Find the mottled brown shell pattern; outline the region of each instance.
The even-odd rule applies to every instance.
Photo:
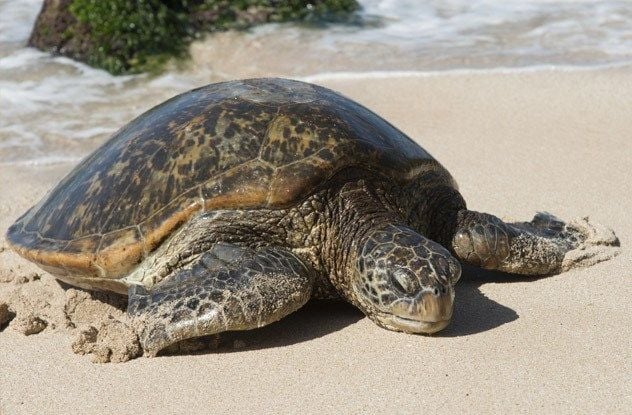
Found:
[[[7,239],[20,254],[58,275],[78,274],[103,278],[116,278],[124,275],[193,214],[201,210],[279,208],[290,206],[305,198],[340,170],[349,167],[362,168],[401,180],[409,178],[431,156],[400,131],[366,108],[328,89],[297,81],[278,79],[253,79],[213,84],[181,94],[151,109],[125,126],[71,172],[42,201],[27,212],[8,230]]]

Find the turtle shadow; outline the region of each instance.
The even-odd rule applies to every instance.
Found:
[[[316,339],[340,330],[365,318],[364,314],[352,305],[342,300],[312,300],[295,312],[278,321],[260,328],[243,331],[224,332],[214,335],[188,339],[171,346],[160,352],[159,356],[190,355],[194,354],[227,353],[281,347]],[[114,293],[99,291],[86,291],[92,299],[107,304],[124,312],[127,307],[127,297]],[[57,281],[64,290],[77,288],[59,280]]]
[[[229,353],[283,347],[316,339],[341,330],[366,318],[364,314],[352,305],[342,300],[313,300],[297,311],[274,323],[255,330],[227,332],[217,335],[187,340],[160,353],[164,356],[218,353]],[[506,283],[532,281],[543,277],[529,277],[482,269],[463,265],[463,272],[461,280],[456,286],[456,298],[452,322],[446,329],[433,336],[440,337],[457,337],[471,335],[493,329],[516,320],[519,316],[516,311],[489,298],[480,290],[481,286],[488,283]],[[99,292],[90,292],[92,298],[124,310],[127,298],[117,295]],[[68,285],[60,282],[63,288],[73,288]]]
[[[457,337],[469,335],[491,330],[518,319],[519,315],[516,311],[489,298],[480,290],[481,286],[488,283],[508,283],[532,281],[545,277],[524,276],[496,271],[491,271],[462,264],[463,273],[460,281],[456,286],[456,300],[451,324],[444,330],[437,334],[438,337]]]
[[[343,329],[367,317],[355,307],[341,300],[327,301],[319,300],[310,302],[296,312],[279,321],[258,329],[222,333],[218,336],[211,336],[199,339],[197,350],[186,350],[186,348],[178,348],[166,351],[160,355],[204,354],[215,353],[229,353],[283,347],[319,338]],[[456,288],[456,298],[454,314],[450,326],[435,336],[442,337],[455,337],[471,335],[493,329],[516,320],[519,316],[516,311],[489,298],[481,292],[480,286],[487,283],[507,283],[533,280],[537,278],[520,276],[506,273],[483,270],[478,268],[463,266],[463,276]]]
[[[339,300],[312,300],[297,311],[276,322],[260,328],[244,331],[223,332],[218,335],[204,337],[191,340],[198,345],[193,344],[194,350],[186,350],[192,346],[186,344],[189,340],[183,341],[184,347],[175,347],[160,353],[160,355],[175,355],[221,353],[227,353],[283,347],[316,339],[343,329],[348,326],[356,323],[365,317],[363,313],[349,303]]]

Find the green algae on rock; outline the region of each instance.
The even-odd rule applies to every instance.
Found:
[[[92,66],[104,69],[114,74],[121,74],[160,71],[169,59],[186,57],[188,43],[203,33],[231,29],[244,29],[261,23],[324,19],[329,20],[347,16],[358,8],[357,0],[241,0],[237,1],[217,0],[137,0],[132,2],[125,0],[45,0],[29,41],[29,45],[87,63]]]

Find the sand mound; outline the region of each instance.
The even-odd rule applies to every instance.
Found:
[[[140,330],[138,323],[129,318],[126,312],[127,298],[116,294],[103,292],[92,292],[73,288],[42,272],[34,271],[35,267],[22,260],[16,255],[5,250],[0,253],[1,259],[7,259],[4,263],[13,265],[0,268],[0,330],[14,330],[27,336],[47,331],[62,332],[73,338],[72,349],[75,353],[82,355],[91,355],[94,363],[124,362],[142,355],[143,351],[137,335]],[[197,339],[188,339],[165,349],[159,354],[186,354],[206,350],[214,350],[220,348],[220,337],[216,335]],[[242,340],[235,340],[230,336],[221,339],[228,348],[237,349],[246,347]]]
[[[74,352],[81,354],[92,354],[94,362],[123,362],[142,355],[142,351],[135,332],[125,312],[126,298],[112,294],[87,292],[63,286],[51,276],[28,270],[29,266],[18,266],[0,275],[0,330],[14,330],[25,335],[31,335],[46,331],[64,331],[76,338],[72,346]]]

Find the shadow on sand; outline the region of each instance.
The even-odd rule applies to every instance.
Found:
[[[315,339],[343,329],[366,317],[356,308],[343,301],[315,301],[309,303],[301,309],[280,321],[259,329],[242,332],[223,333],[219,336],[198,339],[198,345],[189,350],[190,345],[183,345],[167,351],[165,355],[196,353],[228,353],[249,350],[282,347]],[[461,281],[457,284],[454,314],[450,326],[434,336],[445,337],[453,337],[470,335],[494,329],[519,318],[518,314],[512,309],[490,299],[481,292],[480,286],[487,283],[506,283],[533,280],[533,277],[525,277],[464,266]]]
[[[530,280],[534,278],[493,271],[489,271],[464,265],[461,279],[456,288],[456,295],[452,322],[447,328],[435,335],[441,337],[453,337],[469,335],[490,330],[520,318],[514,310],[486,297],[479,288],[486,283],[507,283]]]
[[[258,329],[243,331],[224,332],[214,336],[209,336],[197,339],[186,340],[161,352],[160,355],[204,354],[209,353],[226,353],[282,347],[315,339],[340,330],[366,317],[358,309],[343,301],[335,301],[312,301],[294,313],[279,321]]]

